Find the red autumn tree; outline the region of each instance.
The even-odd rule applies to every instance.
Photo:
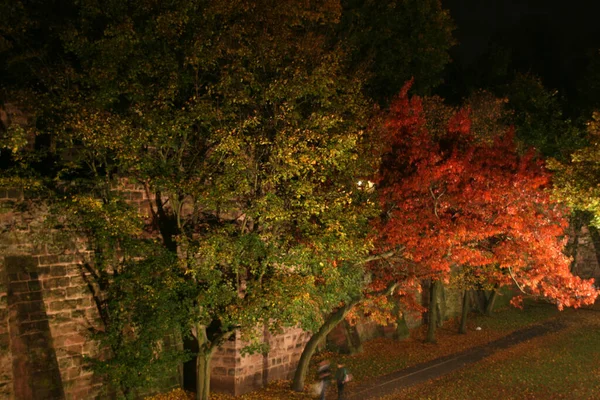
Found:
[[[387,211],[379,230],[382,242],[389,246],[404,246],[404,256],[419,265],[420,276],[429,275],[434,283],[449,280],[451,269],[460,268],[490,283],[501,286],[515,283],[523,292],[552,299],[560,309],[566,306],[576,307],[593,302],[598,294],[593,285],[593,280],[584,280],[569,273],[570,259],[563,254],[567,222],[558,206],[551,202],[547,189],[550,183],[550,175],[532,151],[521,155],[516,149],[513,130],[508,130],[492,140],[478,138],[472,133],[469,109],[461,109],[439,128],[430,129],[425,118],[422,99],[416,96],[408,97],[408,83],[392,104],[382,130],[382,141],[385,147],[378,179],[382,203]]]

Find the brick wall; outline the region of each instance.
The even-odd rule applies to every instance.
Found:
[[[211,388],[216,391],[225,392],[234,395],[240,395],[258,389],[275,380],[292,378],[304,347],[311,335],[298,328],[288,328],[283,333],[275,335],[262,330],[264,344],[268,342],[270,350],[267,354],[242,355],[242,350],[246,344],[240,339],[239,335],[227,342],[216,351],[212,360]]]
[[[582,226],[579,231],[571,235],[572,240],[576,240],[577,241],[573,267],[572,268],[574,273],[583,278],[595,278],[597,283],[600,279],[600,267],[597,256],[596,245],[593,240],[589,228],[585,226]]]
[[[90,339],[90,329],[100,327],[99,316],[88,283],[88,274],[82,267],[81,252],[54,254],[52,243],[36,242],[35,236],[46,212],[40,204],[34,211],[16,212],[17,204],[24,201],[23,194],[16,190],[0,190],[0,317],[0,399],[76,399],[111,398],[111,394],[103,390],[102,382],[93,375],[85,358],[98,356],[98,344]],[[238,395],[256,389],[273,380],[291,378],[303,348],[310,336],[299,329],[290,329],[279,335],[264,334],[271,347],[269,354],[241,355],[244,344],[239,337],[225,343],[215,354],[212,364],[212,389]],[[124,180],[118,189],[146,216],[150,213],[144,186]],[[175,381],[169,378],[169,387]]]
[[[0,191],[0,269],[0,345],[4,351],[0,352],[0,398],[15,399],[78,399],[95,398],[100,392],[101,382],[93,376],[84,357],[97,355],[98,345],[89,339],[89,329],[99,324],[97,311],[80,265],[80,258],[72,254],[49,254],[46,245],[35,243],[34,237],[36,229],[42,221],[44,211],[41,205],[33,211],[19,213],[12,211],[17,203],[24,200],[19,191]]]

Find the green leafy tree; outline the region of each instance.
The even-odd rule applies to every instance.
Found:
[[[358,177],[367,176],[371,166],[364,126],[370,106],[361,98],[362,80],[344,74],[345,53],[328,42],[327,35],[339,20],[341,7],[336,1],[295,2],[241,1],[104,2],[86,1],[60,3],[62,17],[48,23],[40,9],[17,1],[9,9],[20,29],[2,24],[4,73],[8,90],[39,101],[29,103],[37,115],[36,139],[55,167],[38,171],[38,176],[56,191],[67,204],[79,198],[109,200],[124,177],[146,188],[149,217],[144,226],[133,225],[122,234],[137,239],[158,234],[160,249],[152,250],[156,256],[132,264],[120,254],[108,258],[106,246],[91,248],[111,266],[130,266],[115,281],[113,288],[127,288],[131,294],[146,283],[143,270],[165,267],[150,286],[183,280],[193,285],[181,294],[193,308],[186,321],[165,321],[180,330],[189,325],[198,343],[197,366],[197,398],[209,397],[210,359],[216,348],[237,330],[247,342],[257,344],[253,334],[258,323],[274,331],[300,323],[305,329],[316,330],[324,317],[364,286],[362,264],[372,245],[366,238],[374,205],[356,189]],[[116,296],[108,304],[108,308],[126,305],[134,311],[150,300]],[[132,346],[114,346],[114,359],[126,359]],[[111,339],[126,343],[125,326],[117,326]],[[123,393],[130,393],[138,383],[121,378]],[[114,214],[103,214],[104,226],[111,226]],[[123,215],[126,226],[134,217]],[[122,319],[139,318],[136,313]]]
[[[512,117],[507,121],[515,125],[517,138],[528,147],[533,147],[540,152],[543,156],[564,159],[575,149],[582,145],[584,134],[575,122],[565,116],[557,91],[550,90],[545,87],[539,78],[531,75],[517,74],[515,78],[506,88],[507,107],[512,110]]]
[[[568,161],[561,161],[554,159],[548,160],[548,167],[555,171],[554,180],[554,193],[557,199],[565,203],[573,209],[588,212],[592,217],[590,224],[595,227],[600,227],[600,193],[598,189],[600,181],[600,155],[597,150],[600,142],[600,113],[595,112],[588,124],[588,135],[589,145],[575,151],[571,155]]]

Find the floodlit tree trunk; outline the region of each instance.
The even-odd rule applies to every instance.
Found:
[[[494,306],[498,295],[498,289],[496,286],[496,288],[492,290],[487,300],[485,311],[485,315],[490,316],[492,315]]]
[[[434,280],[431,284],[430,291],[430,302],[429,306],[428,327],[426,342],[432,343],[436,343],[436,339],[435,335],[438,322],[439,314],[438,304],[439,298],[439,291],[442,283],[438,280]]]
[[[447,312],[446,293],[445,288],[442,281],[436,281],[438,285],[437,292],[436,311],[437,309],[436,319],[437,327],[442,327],[446,317]]]
[[[206,326],[198,324],[196,327],[197,331],[197,338],[199,350],[196,361],[196,371],[197,375],[196,382],[196,400],[209,400],[210,394],[210,362],[214,350],[214,346],[208,340],[206,332]]]
[[[477,289],[474,293],[474,298],[476,306],[476,309],[478,313],[485,314],[485,310],[487,306],[487,296],[484,289]]]
[[[569,241],[565,249],[567,255],[571,257],[573,261],[571,261],[570,270],[573,274],[577,274],[576,270],[577,268],[577,258],[579,247],[579,242],[583,226],[587,225],[596,254],[596,258],[600,263],[600,237],[598,234],[598,230],[589,224],[589,219],[585,217],[584,213],[580,211],[576,211],[572,216],[569,224],[572,232],[569,236]]]
[[[592,243],[596,257],[596,259],[600,264],[600,233],[598,229],[590,224],[588,224],[588,231],[589,231]],[[572,265],[571,270],[572,271],[577,268],[576,262],[577,250],[577,243],[576,241],[575,246]],[[580,224],[583,225],[583,223]]]
[[[459,329],[459,333],[464,334],[467,332],[466,327],[468,314],[470,310],[469,297],[469,290],[465,290],[463,296],[462,313],[461,317],[461,321]]]
[[[407,325],[405,317],[405,313],[401,309],[400,304],[400,300],[394,297],[394,311],[396,318],[396,325],[395,340],[403,340],[409,337],[410,332]]]
[[[292,385],[292,390],[297,391],[303,391],[307,373],[310,361],[316,350],[319,343],[326,337],[329,332],[342,321],[347,314],[360,300],[355,300],[331,313],[318,331],[310,338],[303,351],[296,369]]]
[[[349,323],[344,319],[342,322],[347,343],[348,349],[349,354],[356,354],[362,352],[363,349],[361,340],[357,330],[355,325],[354,326]]]
[[[208,400],[210,395],[210,366],[211,352],[200,352],[197,357],[197,389],[196,400]]]
[[[395,333],[396,340],[403,340],[408,338],[410,334],[410,332],[405,318],[405,314],[401,313],[397,320],[396,335]]]
[[[183,339],[180,328],[173,328],[173,339],[174,343],[173,344],[177,349],[178,351],[183,353],[184,349]],[[184,387],[184,365],[181,361],[177,367],[177,371],[179,387],[182,388]]]

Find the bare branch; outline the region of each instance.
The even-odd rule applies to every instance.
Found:
[[[523,294],[528,294],[525,291],[517,281],[514,275],[513,274],[511,267],[508,267],[508,270],[511,277],[519,289]]]

